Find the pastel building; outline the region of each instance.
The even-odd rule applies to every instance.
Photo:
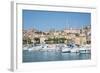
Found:
[[[75,29],[69,28],[71,29],[65,29],[62,31],[52,31],[44,32],[38,31],[34,29],[26,30],[28,31],[24,30],[23,31],[23,38],[26,38],[24,37],[31,39],[31,42],[34,43],[40,43],[43,44],[41,43],[45,44],[46,42],[47,41],[53,43],[54,40],[58,42],[58,44],[61,39],[64,41],[63,43],[67,44],[71,42],[76,43],[74,44],[81,45],[90,44],[91,42],[91,27],[89,26],[87,26],[81,29]]]

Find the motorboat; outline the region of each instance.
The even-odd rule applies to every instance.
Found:
[[[59,49],[54,45],[53,45],[46,44],[42,46],[42,50],[45,51],[51,51]]]
[[[87,45],[83,45],[85,46],[81,46],[79,50],[80,53],[91,53],[91,46]]]
[[[29,48],[28,49],[29,52],[33,50],[33,47]]]
[[[62,47],[60,48],[63,53],[70,53],[70,50],[71,48],[67,46]]]
[[[38,45],[28,48],[28,51],[37,51],[42,49],[42,45]]]
[[[28,50],[28,47],[23,47],[23,50]]]
[[[70,49],[70,52],[73,53],[79,53],[79,48],[75,48],[77,47]]]
[[[62,49],[62,53],[70,53],[70,48],[66,47]]]

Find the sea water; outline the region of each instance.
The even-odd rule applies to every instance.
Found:
[[[65,53],[53,51],[48,51],[50,52],[46,51],[33,51],[23,50],[23,54],[22,57],[23,55],[22,59],[23,57],[23,62],[37,62],[50,61],[63,61],[67,60],[65,61],[74,60],[86,60],[91,59],[91,54],[89,53],[82,53],[84,54],[80,53]]]

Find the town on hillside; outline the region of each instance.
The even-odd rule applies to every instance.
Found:
[[[88,45],[91,44],[91,26],[89,25],[84,27],[83,27],[80,29],[76,29],[72,28],[61,30],[52,30],[43,32],[38,30],[34,28],[33,28],[26,30],[24,28],[23,33],[23,43],[24,47],[26,45],[31,45],[35,44],[33,45],[38,44],[63,44],[61,43],[65,44],[69,44],[73,43],[77,45],[78,46],[80,46],[88,44]]]

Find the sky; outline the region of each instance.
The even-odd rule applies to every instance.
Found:
[[[90,25],[91,23],[91,14],[89,13],[84,13],[80,12],[82,13],[76,12],[62,12],[58,11],[60,12],[56,11],[58,12],[54,11],[46,11],[32,10],[23,10],[23,17],[22,15],[23,19],[23,27],[26,31],[27,30],[31,28],[34,28],[40,31],[44,31],[55,30],[62,30],[66,28],[70,28],[79,29],[83,27],[84,26]]]

